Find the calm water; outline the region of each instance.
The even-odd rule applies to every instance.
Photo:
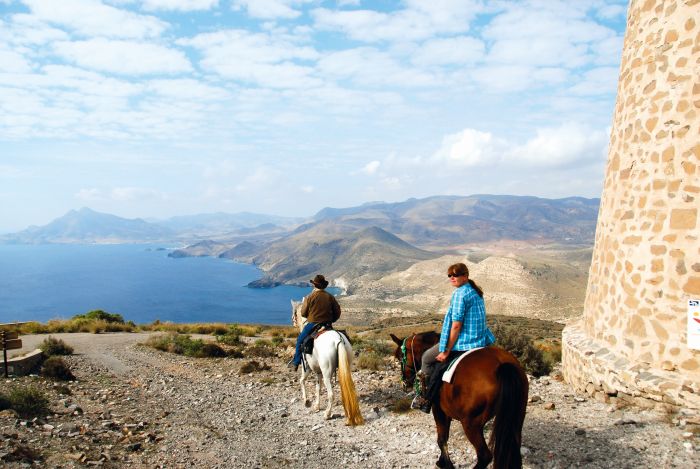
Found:
[[[226,322],[272,324],[290,324],[290,299],[300,299],[312,289],[308,288],[284,286],[268,289],[255,289],[245,287],[249,282],[261,277],[261,272],[255,267],[215,258],[189,258],[175,259],[167,257],[169,251],[158,250],[159,246],[128,245],[0,245],[0,322],[37,320],[42,322],[56,318],[67,318],[95,309],[121,314],[125,319],[140,323],[147,323],[155,320],[179,322]]]

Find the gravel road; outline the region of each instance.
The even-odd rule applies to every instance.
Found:
[[[438,455],[432,416],[415,411],[400,414],[391,410],[392,404],[406,396],[401,392],[397,369],[393,364],[381,371],[355,370],[354,375],[366,424],[355,428],[345,426],[339,402],[334,408],[334,419],[324,421],[322,413],[314,413],[301,403],[297,375],[283,367],[290,349],[281,349],[279,358],[256,359],[271,368],[243,375],[239,370],[248,358],[194,359],[161,352],[138,345],[148,334],[55,334],[76,349],[74,355],[66,358],[78,380],[65,389],[38,377],[3,380],[3,386],[31,383],[46,390],[55,414],[45,420],[23,421],[8,411],[0,412],[0,457],[8,467],[24,467],[33,460],[36,467],[148,467],[275,468],[279,467],[306,468],[344,467],[355,468],[410,468],[433,467]],[[523,435],[524,468],[633,468],[700,467],[700,421],[694,412],[667,413],[630,407],[623,408],[573,393],[556,376],[531,379],[531,397]],[[454,423],[450,443],[452,459],[459,468],[472,467],[476,458],[458,423]],[[45,336],[24,336],[26,349],[36,346]]]

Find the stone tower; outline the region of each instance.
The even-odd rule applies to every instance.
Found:
[[[564,330],[562,364],[565,378],[569,383],[601,399],[631,398],[645,404],[662,403],[700,409],[700,351],[688,346],[688,300],[700,298],[700,225],[698,221],[700,200],[700,0],[630,0],[605,180],[582,320],[568,325]]]

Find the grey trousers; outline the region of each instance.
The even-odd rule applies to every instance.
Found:
[[[436,358],[439,353],[439,343],[426,350],[422,356],[421,363],[421,370],[429,379],[432,374],[434,367],[437,362]]]

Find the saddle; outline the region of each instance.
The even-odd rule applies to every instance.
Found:
[[[313,347],[314,339],[321,335],[323,333],[329,330],[333,330],[332,323],[328,322],[317,324],[312,330],[310,334],[306,337],[302,343],[302,350],[304,354],[313,354]]]

